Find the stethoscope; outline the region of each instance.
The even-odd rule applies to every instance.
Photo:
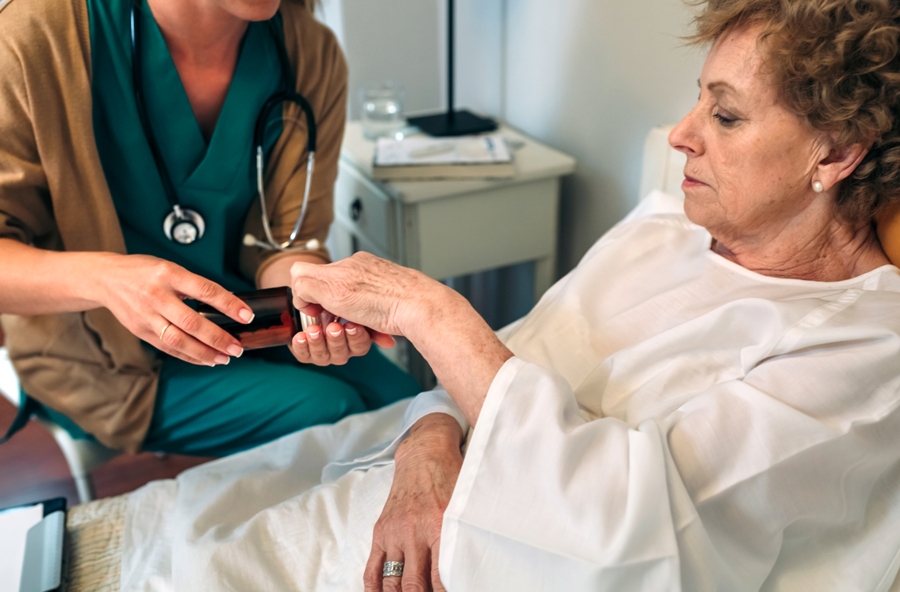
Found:
[[[317,129],[313,111],[307,99],[293,90],[284,90],[274,94],[266,101],[257,118],[254,131],[256,178],[258,196],[260,201],[262,222],[266,240],[262,241],[250,234],[245,235],[243,242],[246,246],[255,246],[270,250],[313,249],[318,248],[318,241],[313,240],[299,246],[293,246],[306,215],[314,171]],[[278,244],[273,237],[268,219],[264,185],[264,138],[268,119],[274,109],[280,108],[286,100],[299,106],[304,113],[307,123],[307,172],[303,200],[298,218],[287,241]],[[132,74],[135,99],[140,120],[172,211],[163,220],[163,232],[168,239],[180,244],[187,245],[199,240],[205,234],[206,224],[200,213],[180,205],[147,115],[144,99],[141,65],[140,12],[139,0],[134,0],[131,7]],[[296,88],[286,51],[279,39],[277,26],[270,20],[268,25],[277,49],[283,78],[289,84],[288,89]]]

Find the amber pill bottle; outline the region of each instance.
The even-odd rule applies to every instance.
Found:
[[[289,344],[293,336],[302,330],[300,313],[293,305],[292,293],[289,287],[279,287],[236,295],[247,304],[256,316],[250,324],[243,324],[233,320],[207,304],[198,303],[197,310],[200,314],[238,339],[245,350],[258,349]]]

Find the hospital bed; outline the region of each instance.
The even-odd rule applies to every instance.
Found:
[[[66,553],[66,592],[103,592],[119,590],[122,536],[128,500],[127,495],[100,500],[76,506],[70,509],[67,520]],[[668,147],[667,138],[670,128],[660,127],[652,129],[647,137],[644,150],[641,185],[641,195],[645,195],[655,188],[675,196],[682,196],[680,185],[683,178],[684,156]]]
[[[81,592],[85,591],[102,592],[118,590],[123,530],[128,499],[127,495],[96,501],[74,507],[70,510],[67,521],[67,548],[66,592]],[[660,127],[652,129],[647,137],[644,150],[641,183],[641,195],[647,195],[650,191],[657,189],[675,196],[683,197],[680,186],[683,179],[684,155],[675,151],[668,146],[667,138],[670,128]]]
[[[128,499],[126,495],[81,504],[70,509],[67,516],[65,583],[65,592],[111,592],[119,589],[123,529]],[[683,178],[684,155],[672,150],[667,143],[668,131],[672,128],[661,127],[652,129],[647,137],[644,150],[641,184],[641,195],[645,195],[655,188],[673,195],[682,196],[680,185]],[[0,349],[0,375],[9,375],[12,369],[5,357],[5,350]],[[78,469],[77,460],[72,474],[78,477],[86,477],[88,470]],[[14,379],[14,375],[6,381],[11,384]],[[90,495],[87,490],[83,500]]]

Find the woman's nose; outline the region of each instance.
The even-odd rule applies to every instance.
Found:
[[[703,149],[703,144],[695,120],[696,106],[673,128],[669,135],[668,140],[671,147],[689,156],[701,154]]]

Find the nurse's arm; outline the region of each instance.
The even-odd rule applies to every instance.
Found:
[[[183,298],[194,298],[209,304],[235,320],[245,322],[252,318],[252,313],[245,303],[223,288],[170,262],[148,256],[95,252],[60,252],[39,249],[9,238],[0,238],[0,313],[30,316],[34,315],[79,312],[105,307],[133,334],[163,351],[191,363],[205,365],[227,364],[230,356],[241,355],[240,343],[233,337],[186,306]]]
[[[323,366],[345,364],[350,358],[367,355],[373,341],[384,347],[392,347],[394,342],[392,337],[366,329],[367,328],[350,323],[343,325],[339,323],[332,323],[325,327],[312,326],[305,332],[301,332],[295,335],[289,347],[296,359],[302,363]],[[259,276],[258,285],[260,289],[290,285],[290,270],[293,264],[299,262],[315,264],[328,263],[322,257],[315,254],[298,253],[293,255],[280,257],[264,268]]]
[[[290,285],[291,278],[290,273],[291,266],[296,262],[306,262],[316,264],[328,263],[322,256],[315,254],[296,253],[296,254],[281,256],[265,267],[259,275],[258,286],[261,289],[286,286]]]

